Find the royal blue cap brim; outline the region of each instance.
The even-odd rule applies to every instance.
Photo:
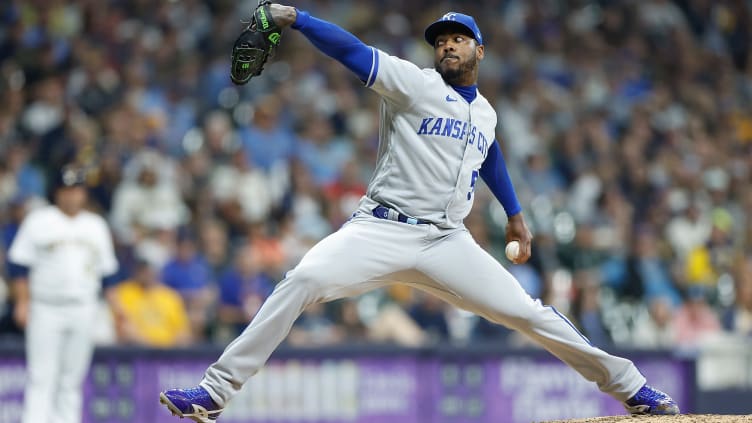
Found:
[[[435,44],[435,39],[441,34],[450,31],[454,28],[457,32],[466,34],[473,37],[479,44],[483,44],[482,38],[479,40],[480,32],[477,28],[474,28],[458,19],[456,20],[451,20],[439,19],[427,27],[424,35],[427,42],[432,46]]]

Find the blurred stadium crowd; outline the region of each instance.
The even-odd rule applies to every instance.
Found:
[[[228,78],[229,49],[255,2],[228,0],[7,0],[0,7],[0,221],[6,249],[26,211],[47,201],[48,179],[66,163],[87,167],[91,206],[110,221],[122,269],[106,282],[99,343],[171,346],[227,342],[243,328],[278,281],[310,247],[345,222],[365,190],[377,154],[377,98],[342,66],[319,53],[294,31],[285,32],[281,49],[262,75],[243,88],[233,87]],[[451,1],[300,0],[291,3],[348,29],[370,44],[423,66],[432,66],[432,52],[421,36],[426,25],[451,8],[475,15],[486,40],[486,58],[481,65],[480,90],[499,111],[499,139],[535,238],[532,260],[526,265],[511,266],[504,257],[505,212],[486,190],[481,189],[466,224],[477,240],[510,269],[530,293],[566,312],[595,345],[655,348],[694,348],[710,336],[752,337],[752,127],[752,4],[745,0],[503,0]],[[399,287],[308,309],[297,323],[287,341],[294,346],[361,342],[392,342],[409,345],[440,341],[499,341],[518,346],[526,341],[424,294]],[[4,336],[21,336],[13,314],[14,267],[5,263],[0,300]]]

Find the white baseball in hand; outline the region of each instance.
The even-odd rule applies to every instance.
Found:
[[[520,250],[520,245],[519,241],[513,240],[506,245],[505,252],[506,255],[509,260],[514,261],[519,256]]]

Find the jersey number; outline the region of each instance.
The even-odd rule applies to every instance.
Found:
[[[473,170],[472,173],[471,179],[470,190],[467,195],[467,201],[471,200],[479,174],[478,170]]]

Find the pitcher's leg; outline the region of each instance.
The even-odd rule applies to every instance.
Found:
[[[401,223],[376,220],[375,222],[355,220],[320,242],[307,253],[296,268],[290,271],[266,301],[252,321],[239,337],[229,344],[219,359],[207,369],[201,386],[207,390],[217,405],[222,406],[239,391],[245,381],[257,372],[288,334],[293,324],[307,305],[359,294],[391,282],[390,274],[413,265],[422,235],[419,230]]]
[[[474,312],[492,321],[523,333],[541,344],[544,348],[576,370],[585,378],[596,383],[600,389],[620,401],[625,401],[637,392],[645,383],[645,379],[631,361],[611,355],[595,347],[562,315],[552,307],[543,305],[529,296],[510,273],[496,260],[476,244],[468,232],[460,231],[427,248],[421,256],[419,270],[435,281],[445,294],[443,298],[458,306]],[[453,293],[456,299],[452,299],[448,292]]]
[[[310,285],[298,278],[294,270],[282,281],[262,306],[252,321],[240,335],[228,345],[218,360],[208,368],[200,385],[206,389],[218,405],[222,406],[240,390],[247,379],[254,375],[265,363],[271,354],[287,336],[293,324],[307,306],[315,302],[320,301],[324,298],[312,291]],[[342,291],[343,296],[355,295],[382,286],[377,283],[366,284],[360,283],[348,292]]]

